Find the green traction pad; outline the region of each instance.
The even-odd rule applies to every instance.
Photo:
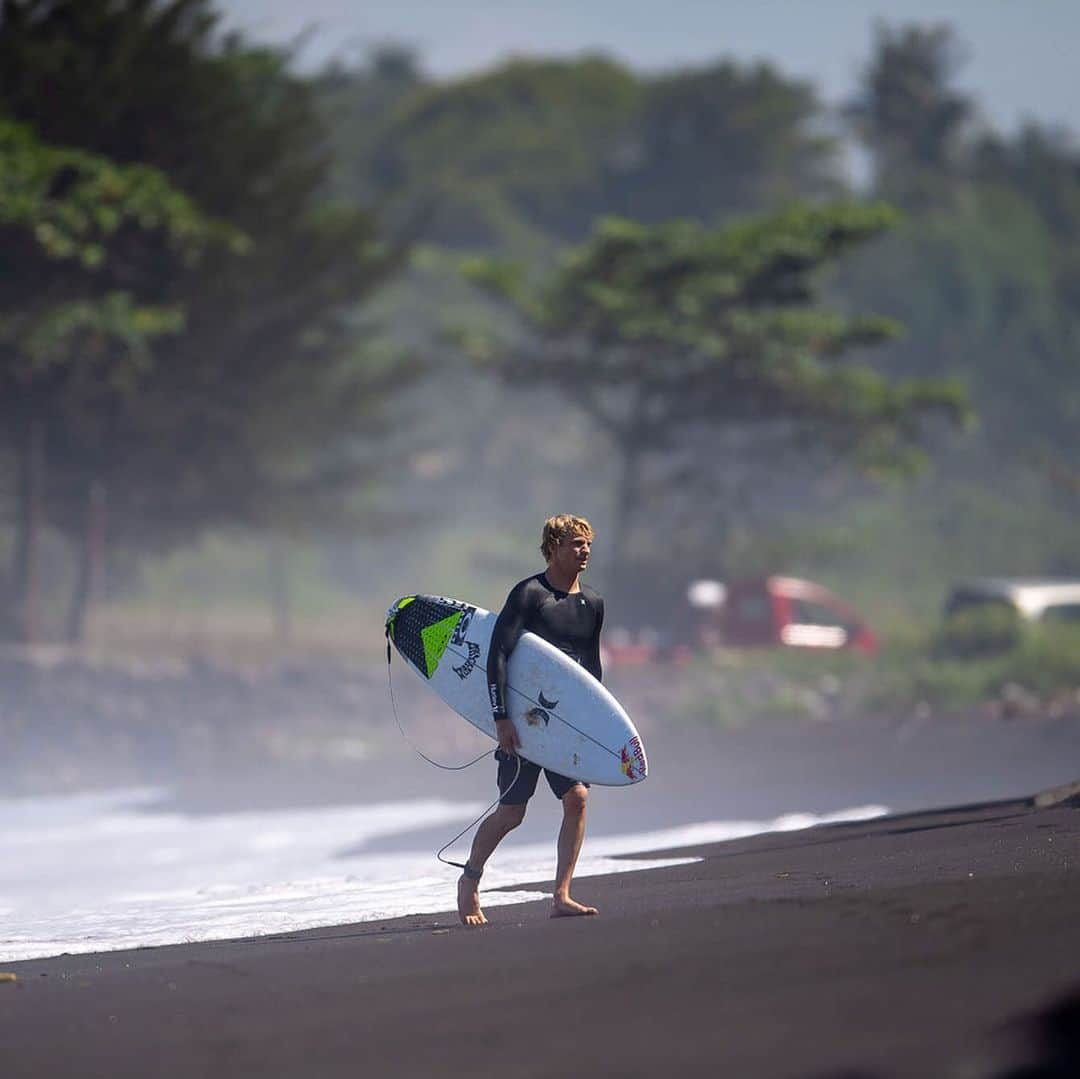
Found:
[[[448,645],[455,628],[461,617],[461,612],[459,611],[421,631],[428,678],[432,677]]]
[[[398,650],[419,672],[429,679],[433,676],[463,614],[461,609],[434,597],[417,596],[400,599],[388,621],[388,632]]]

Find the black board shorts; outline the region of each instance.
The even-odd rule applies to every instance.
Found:
[[[589,784],[562,775],[541,767],[527,760],[508,755],[500,749],[495,751],[494,755],[499,764],[497,777],[498,789],[502,794],[499,800],[500,805],[523,805],[532,797],[535,792],[540,772],[543,771],[551,790],[555,797],[561,800],[565,794],[575,786],[580,784],[588,789]],[[520,772],[518,772],[517,761],[520,761]]]

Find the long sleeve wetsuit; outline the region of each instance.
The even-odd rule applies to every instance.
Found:
[[[554,588],[542,573],[518,583],[511,591],[493,630],[487,665],[487,676],[492,710],[496,719],[506,717],[506,677],[507,661],[523,632],[529,631],[551,643],[583,666],[600,681],[602,674],[599,641],[604,615],[604,602],[596,591],[582,584],[580,593],[565,593]]]

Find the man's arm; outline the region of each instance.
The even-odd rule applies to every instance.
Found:
[[[509,718],[506,703],[506,676],[508,659],[523,633],[529,611],[529,579],[517,585],[511,592],[498,617],[492,635],[487,664],[487,676],[489,695],[500,748],[506,752],[513,753],[519,743],[516,732]]]
[[[594,602],[596,609],[596,622],[594,632],[587,646],[583,651],[581,659],[582,665],[601,682],[603,673],[600,650],[600,635],[604,618],[604,602],[599,596],[595,596]]]

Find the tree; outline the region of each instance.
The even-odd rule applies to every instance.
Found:
[[[987,487],[987,496],[1015,500],[1017,490],[1031,497],[1033,482],[1040,474],[1053,480],[1067,500],[1075,502],[1080,471],[1080,401],[1077,358],[1076,275],[1080,268],[1080,248],[1069,238],[1067,185],[1045,202],[1026,196],[1015,186],[984,181],[972,185],[953,205],[916,214],[874,250],[858,256],[843,272],[842,291],[855,304],[873,304],[909,327],[906,337],[883,350],[879,362],[892,373],[959,376],[966,382],[983,422],[977,437],[952,464],[952,474],[970,485]]]
[[[207,211],[233,224],[251,239],[246,256],[224,249],[210,250],[196,272],[166,263],[141,265],[140,293],[156,303],[186,311],[183,332],[157,342],[158,361],[139,382],[138,398],[128,409],[98,410],[80,438],[54,445],[52,468],[76,493],[55,507],[51,518],[67,535],[79,534],[83,507],[94,490],[107,490],[112,544],[134,555],[189,541],[206,528],[229,523],[267,527],[323,517],[329,501],[342,505],[349,490],[367,480],[377,416],[388,387],[407,383],[417,364],[393,364],[360,348],[371,329],[357,315],[359,305],[399,264],[403,251],[381,243],[374,216],[359,208],[326,201],[331,168],[312,84],[289,71],[289,56],[221,36],[209,0],[6,0],[0,12],[0,105],[53,139],[157,166]]]
[[[1011,138],[992,132],[985,133],[972,148],[969,166],[970,179],[977,184],[1004,187],[1021,196],[1032,205],[1051,232],[1069,244],[1075,244],[1080,238],[1080,154],[1074,137],[1067,131],[1028,122]]]
[[[779,208],[794,199],[836,197],[842,193],[838,156],[838,140],[824,129],[824,110],[811,84],[785,78],[769,65],[741,66],[728,60],[644,80],[639,107],[615,154],[607,157],[605,186],[609,212],[653,224],[679,216],[710,223],[740,215]]]
[[[716,230],[683,220],[650,227],[621,219],[605,219],[540,290],[532,290],[506,265],[478,259],[465,265],[468,276],[508,302],[527,326],[527,341],[509,346],[483,329],[461,335],[472,357],[509,379],[553,385],[584,410],[609,439],[621,465],[613,519],[623,549],[632,546],[632,529],[647,505],[641,483],[647,461],[684,452],[690,435],[703,429],[744,431],[758,439],[783,441],[788,447],[852,460],[866,469],[912,469],[922,461],[917,448],[927,420],[935,414],[956,422],[969,415],[964,395],[958,385],[930,379],[892,382],[865,363],[847,357],[896,335],[897,325],[873,316],[848,317],[815,306],[819,270],[893,225],[896,215],[884,205],[817,208],[796,205],[783,213]],[[711,465],[698,459],[688,474],[709,472]]]
[[[1049,522],[1064,506],[1077,506],[1080,448],[1076,350],[1080,271],[1080,157],[1068,133],[1029,123],[1010,136],[976,125],[976,104],[954,86],[963,49],[949,28],[910,26],[897,31],[879,28],[877,54],[867,70],[859,97],[849,112],[874,159],[876,194],[900,202],[909,214],[897,233],[845,266],[839,288],[855,304],[869,304],[902,320],[910,330],[905,339],[882,350],[879,363],[888,372],[963,376],[984,421],[977,437],[949,457],[946,473],[972,497],[997,506],[1000,521],[1040,515],[1045,527],[1020,533],[1037,539],[1023,550],[1015,543],[1009,555],[1028,567],[1042,559],[1048,572],[1073,572],[1076,563],[1055,553],[1064,546]]]
[[[512,246],[519,250],[579,237],[597,210],[605,159],[616,151],[641,90],[634,74],[606,58],[595,56],[577,60],[513,60],[491,71],[446,85],[425,85],[401,101],[369,164],[373,186],[381,193],[401,199],[411,215],[428,209],[432,218],[426,238],[449,246],[487,249]]]
[[[876,54],[863,75],[859,96],[847,107],[847,114],[872,157],[875,189],[880,197],[891,199],[906,208],[940,199],[961,170],[965,136],[975,113],[971,99],[950,86],[960,63],[960,49],[950,26],[921,27],[913,24],[893,31],[884,23],[876,24]]]
[[[490,71],[448,83],[423,82],[398,63],[381,77],[379,64],[350,73],[335,67],[322,80],[324,100],[335,109],[335,144],[350,165],[338,174],[352,177],[351,190],[395,204],[406,221],[430,212],[425,238],[448,246],[510,250],[533,259],[550,255],[552,245],[580,241],[597,215],[611,212],[654,223],[679,215],[705,221],[779,206],[789,199],[835,196],[840,192],[838,140],[826,131],[822,106],[810,84],[784,78],[767,64],[744,67],[728,61],[660,76],[644,76],[599,55],[575,60],[513,60]],[[357,127],[377,108],[384,108],[377,142]]]
[[[1007,340],[1030,360],[1022,366],[1003,357],[1001,372],[1011,385],[1000,386],[1004,430],[1026,432],[1021,452],[1034,459],[1039,469],[1074,507],[1080,506],[1080,363],[1078,355],[1080,296],[1080,151],[1069,133],[1028,123],[1011,139],[988,134],[974,149],[973,179],[997,197],[985,225],[990,234],[1011,233],[1019,225],[1025,235],[1007,259],[1002,244],[995,265],[1008,295],[1005,309],[1013,312],[1014,333],[1004,340],[998,335],[991,342],[999,348]],[[1011,221],[1000,216],[1002,206],[1014,200],[1020,204]]]
[[[19,490],[13,565],[9,575],[6,633],[19,632],[27,641],[37,638],[36,553],[45,493],[45,462],[51,437],[86,424],[90,415],[125,399],[149,361],[149,342],[181,327],[184,312],[178,308],[142,304],[124,287],[139,279],[138,262],[147,255],[149,237],[157,259],[194,260],[212,239],[238,244],[237,234],[208,220],[155,169],[119,165],[97,154],[45,145],[28,129],[0,119],[0,420],[0,435],[18,459]]]
[[[370,164],[401,102],[424,86],[427,81],[415,52],[403,46],[385,45],[374,50],[365,63],[352,69],[335,60],[314,79],[320,112],[324,119],[329,155],[333,164],[330,192],[335,198],[356,204],[373,206],[393,199],[393,193],[377,188]]]

